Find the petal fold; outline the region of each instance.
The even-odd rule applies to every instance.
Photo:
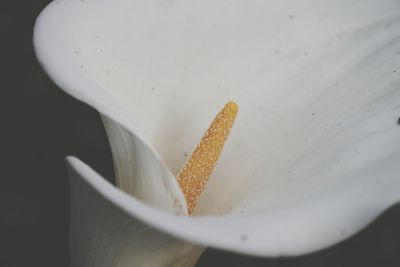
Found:
[[[144,223],[140,219],[133,217],[109,200],[104,192],[113,187],[103,179],[94,180],[90,178],[98,175],[76,158],[70,157],[67,159],[71,188],[71,241],[70,246],[71,266],[78,267],[87,267],[91,266],[102,267],[129,267],[133,266],[142,267],[190,267],[194,266],[204,249],[179,240],[163,233]]]
[[[153,151],[136,136],[122,126],[111,119],[103,115],[102,118],[108,135],[112,150],[116,175],[117,185],[125,191],[131,194],[137,198],[147,203],[177,215],[187,215],[187,208],[186,201],[182,199],[181,191],[176,182],[175,177],[170,173],[168,169],[158,158],[154,156]]]

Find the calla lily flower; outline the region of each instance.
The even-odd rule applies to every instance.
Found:
[[[386,209],[400,200],[400,127],[397,120],[400,115],[400,2],[391,0],[267,1],[90,0],[58,0],[49,4],[39,17],[35,26],[34,43],[39,60],[49,75],[62,90],[93,107],[101,114],[112,148],[118,186],[112,185],[83,162],[73,157],[67,157],[71,184],[71,265],[80,267],[97,266],[194,266],[205,247],[265,257],[301,255],[325,248],[349,237],[367,225]],[[188,214],[188,205],[176,177],[212,119],[224,103],[235,100],[240,106],[235,125],[223,152],[192,214]]]

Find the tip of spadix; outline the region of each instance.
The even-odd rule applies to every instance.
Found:
[[[232,101],[228,102],[225,106],[225,109],[234,114],[236,114],[237,113],[239,108],[236,102]]]

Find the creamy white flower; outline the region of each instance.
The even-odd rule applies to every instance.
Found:
[[[118,184],[123,191],[113,186],[76,158],[68,158],[72,188],[72,211],[71,254],[73,266],[193,266],[205,246],[260,256],[299,255],[329,246],[357,232],[400,198],[400,145],[400,127],[397,123],[400,112],[400,2],[379,0],[284,1],[238,0],[234,1],[130,0],[62,0],[52,2],[39,17],[35,26],[34,43],[39,60],[53,80],[66,92],[96,109],[102,115],[112,146]],[[234,131],[192,217],[187,217],[186,204],[175,177],[211,120],[225,102],[232,99],[241,106]]]

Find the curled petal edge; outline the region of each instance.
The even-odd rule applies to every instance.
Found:
[[[76,158],[68,157],[67,162],[71,186],[71,233],[70,254],[71,266],[82,267],[92,266],[101,267],[113,266],[117,267],[140,266],[164,267],[168,266],[187,267],[194,266],[205,248],[179,240],[152,227],[133,216],[118,205],[120,201],[139,209],[144,204],[128,202],[136,201],[123,192],[115,188]]]

